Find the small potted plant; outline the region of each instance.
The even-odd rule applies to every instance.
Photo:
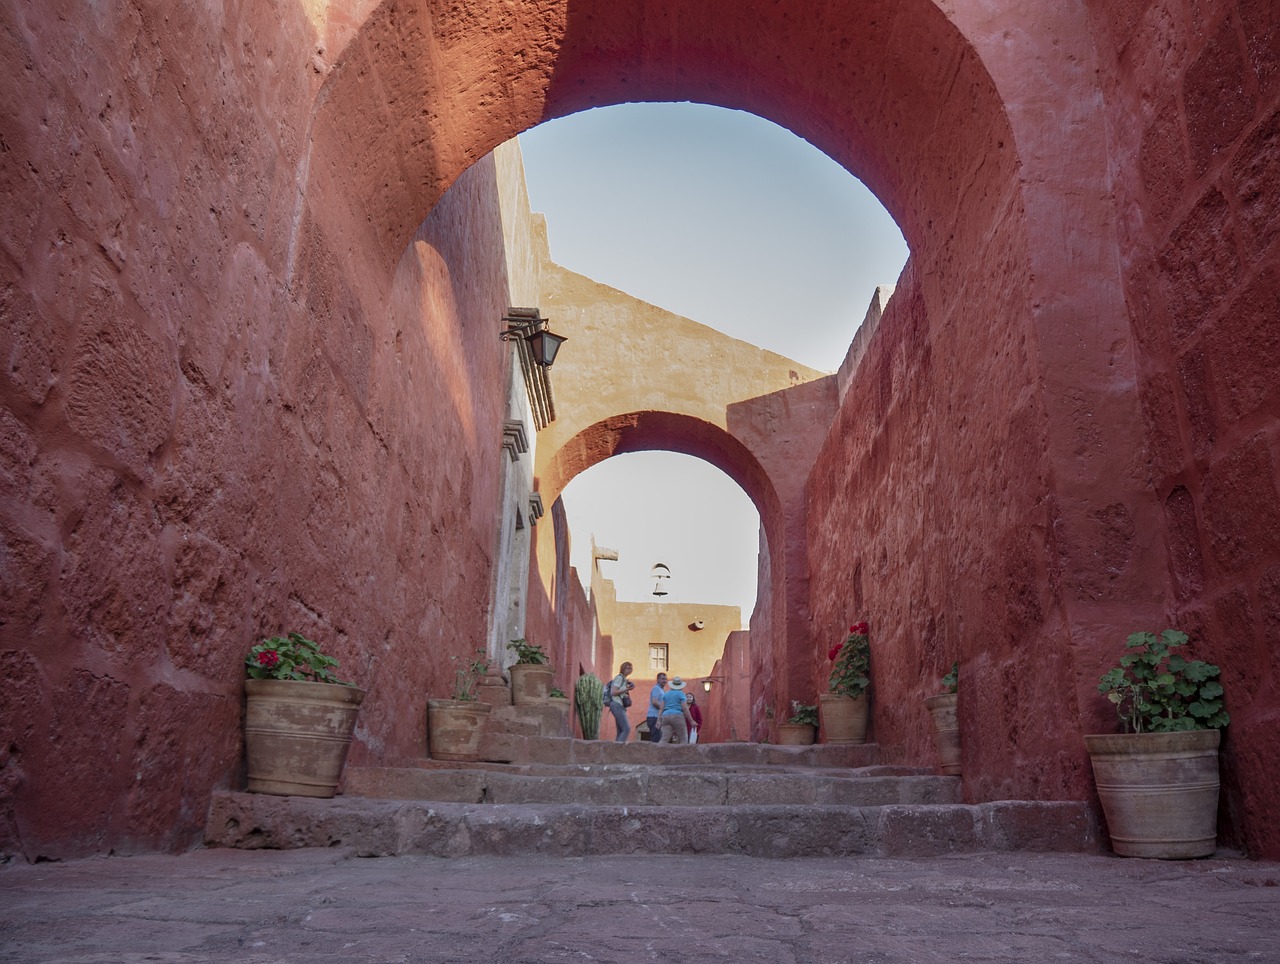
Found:
[[[845,639],[828,651],[828,658],[833,663],[829,677],[830,692],[819,696],[824,743],[836,744],[864,744],[866,740],[869,705],[866,694],[870,681],[869,627],[865,620],[850,626]]]
[[[1221,728],[1229,724],[1217,667],[1173,652],[1187,642],[1187,634],[1171,629],[1161,633],[1141,632],[1130,635],[1120,663],[1102,676],[1098,688],[1116,707],[1126,733],[1084,736],[1114,852],[1125,856],[1182,859],[1212,855],[1216,847],[1216,820],[1219,788],[1218,755]]]
[[[555,671],[549,664],[549,659],[542,647],[521,638],[512,640],[507,647],[516,654],[516,662],[509,667],[513,705],[543,704],[549,699]]]
[[[480,679],[488,669],[489,663],[483,649],[477,649],[473,658],[456,667],[452,698],[428,700],[427,742],[429,757],[436,759],[458,761],[476,761],[479,757],[480,739],[492,708],[491,704],[478,699],[476,691]],[[452,656],[451,661],[458,665],[460,657]]]
[[[797,700],[791,702],[792,716],[784,723],[778,724],[779,736],[779,745],[809,745],[815,742],[817,728],[819,721],[817,705],[804,704]]]
[[[926,698],[925,703],[932,716],[935,730],[935,739],[941,761],[940,772],[944,775],[959,775],[961,771],[960,738],[957,717],[958,661],[954,661],[949,673],[941,678],[943,693]]]
[[[246,658],[246,711],[244,728],[249,792],[329,798],[335,794],[352,739],[358,709],[366,692],[336,677],[337,660],[321,652],[317,643],[292,631],[285,636],[271,636],[253,647]]]

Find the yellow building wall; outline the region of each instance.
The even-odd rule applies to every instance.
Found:
[[[667,646],[668,661],[664,671],[690,680],[710,676],[717,660],[721,658],[729,634],[744,629],[740,607],[675,601],[633,602],[618,600],[613,582],[603,576],[595,563],[592,573],[592,595],[596,608],[599,632],[612,638],[614,666],[596,668],[603,679],[616,673],[623,662],[631,662],[635,668],[631,679],[647,691],[660,669],[651,659],[651,646],[658,644]]]

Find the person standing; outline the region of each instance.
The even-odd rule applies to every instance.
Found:
[[[663,711],[663,698],[667,686],[668,678],[666,673],[658,672],[656,682],[651,691],[650,701],[647,711],[646,723],[649,731],[649,741],[653,743],[659,743],[662,739],[660,716]]]
[[[669,688],[663,695],[664,706],[661,718],[662,726],[662,743],[687,744],[689,727],[692,722],[688,707],[686,694],[684,693],[685,683],[681,677],[677,676],[670,679]]]
[[[703,724],[703,719],[700,707],[696,702],[694,694],[690,692],[687,695],[688,706],[690,717],[692,721],[689,732],[689,743],[694,744],[698,743],[698,736]]]
[[[626,678],[633,672],[632,662],[623,662],[620,667],[619,673],[610,681],[607,692],[609,709],[613,715],[617,728],[617,735],[614,742],[625,743],[630,733],[631,729],[623,699],[635,685]]]

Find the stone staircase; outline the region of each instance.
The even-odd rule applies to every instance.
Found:
[[[626,853],[739,854],[774,858],[816,856],[921,856],[1006,850],[1092,852],[1102,849],[1098,829],[1085,803],[1008,801],[967,805],[960,801],[960,780],[917,769],[879,765],[876,745],[795,747],[745,743],[674,746],[581,740],[536,735],[521,726],[501,726],[485,738],[478,764],[422,760],[403,768],[348,767],[342,794],[330,800],[221,791],[214,794],[205,835],[206,845],[253,849],[346,846],[368,855],[417,854],[440,856],[539,854],[569,857]]]

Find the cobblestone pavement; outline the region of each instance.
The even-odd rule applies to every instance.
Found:
[[[251,962],[533,962],[566,961],[901,962],[1006,961],[1033,962],[1280,962],[1280,865],[1227,858],[1175,863],[1096,856],[991,853],[927,859],[761,859],[735,856],[619,857],[359,858],[350,850],[244,851],[214,849],[182,855],[99,859],[0,867],[0,960],[27,962]]]

